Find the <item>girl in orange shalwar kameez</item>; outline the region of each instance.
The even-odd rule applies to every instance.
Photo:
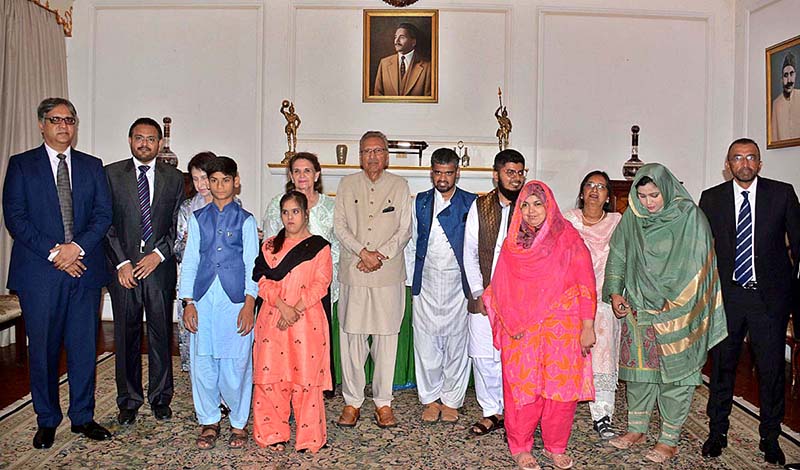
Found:
[[[265,242],[257,259],[253,275],[259,286],[259,295],[264,301],[256,321],[253,360],[253,380],[255,385],[253,395],[254,439],[259,446],[282,451],[290,437],[290,405],[293,409],[297,428],[295,448],[299,451],[308,450],[315,454],[326,442],[327,438],[323,390],[330,388],[329,330],[321,299],[327,294],[332,275],[332,262],[329,244],[323,237],[311,235],[308,229],[308,215],[307,200],[302,193],[291,191],[280,200],[281,216],[284,227],[278,234]]]

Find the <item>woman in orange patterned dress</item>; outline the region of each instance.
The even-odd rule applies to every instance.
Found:
[[[282,197],[280,202],[281,216],[284,228],[275,236],[266,240],[256,261],[253,275],[259,286],[259,295],[264,301],[256,321],[253,360],[254,367],[253,378],[255,386],[253,396],[254,438],[258,445],[277,451],[283,451],[290,437],[289,414],[292,407],[297,427],[295,448],[299,451],[308,450],[315,454],[324,445],[327,439],[323,390],[330,389],[329,330],[321,299],[327,295],[332,276],[332,263],[330,245],[324,238],[311,234],[308,229],[309,212],[307,198],[301,192],[291,191]]]
[[[494,344],[501,352],[505,409],[505,427],[510,451],[520,469],[531,470],[540,468],[531,451],[535,429],[541,421],[544,446],[543,455],[561,469],[572,468],[574,461],[566,452],[577,402],[594,399],[593,376],[590,351],[595,342],[594,319],[596,304],[595,278],[590,254],[577,231],[562,216],[550,189],[543,182],[531,181],[521,191],[491,284],[484,294],[484,300],[492,325]]]

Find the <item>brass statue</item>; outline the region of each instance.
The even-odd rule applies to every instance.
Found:
[[[296,152],[297,140],[297,131],[301,124],[301,121],[299,117],[295,112],[294,104],[288,100],[283,100],[280,112],[285,118],[287,122],[285,128],[285,132],[287,137],[288,149],[283,160],[281,162],[282,164],[286,164]]]
[[[502,102],[502,92],[499,86],[498,89],[498,94],[500,105],[494,113],[499,125],[496,135],[498,139],[499,148],[501,151],[508,148],[508,142],[511,130],[512,130],[512,123],[508,115],[507,109]]]

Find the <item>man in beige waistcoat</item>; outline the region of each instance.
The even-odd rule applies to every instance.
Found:
[[[338,309],[342,371],[342,389],[345,405],[338,422],[339,426],[352,427],[357,423],[365,397],[364,392],[366,381],[364,365],[370,353],[375,364],[372,386],[376,423],[381,427],[391,427],[397,424],[391,408],[393,380],[399,332],[405,309],[405,283],[406,275],[403,251],[411,236],[411,216],[410,193],[406,179],[385,171],[388,166],[388,143],[385,135],[378,131],[367,131],[360,140],[360,158],[361,172],[344,177],[338,185],[334,218],[334,232],[341,245],[339,272],[340,294]],[[371,335],[372,341],[371,348],[367,340]]]

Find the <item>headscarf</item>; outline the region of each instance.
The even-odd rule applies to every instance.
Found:
[[[602,298],[609,301],[612,293],[622,294],[637,313],[638,326],[652,325],[657,338],[662,377],[665,382],[674,382],[686,377],[704,364],[707,350],[727,336],[726,323],[710,227],[706,218],[678,179],[663,164],[645,164],[638,170],[629,194],[629,206],[611,239]],[[649,177],[661,192],[664,202],[663,208],[652,215],[638,199],[636,186],[645,176]]]
[[[570,223],[563,218],[550,188],[540,181],[530,181],[524,187],[515,206],[507,237],[504,242],[490,285],[483,297],[493,324],[499,322],[508,334],[513,336],[523,331],[535,322],[552,315],[558,315],[557,310],[573,312],[575,305],[555,305],[569,289],[575,288],[576,298],[584,299],[578,307],[582,318],[593,318],[596,305],[595,279],[590,254],[579,234]],[[520,205],[532,194],[536,194],[545,203],[546,219],[531,240],[531,227],[525,228]]]

